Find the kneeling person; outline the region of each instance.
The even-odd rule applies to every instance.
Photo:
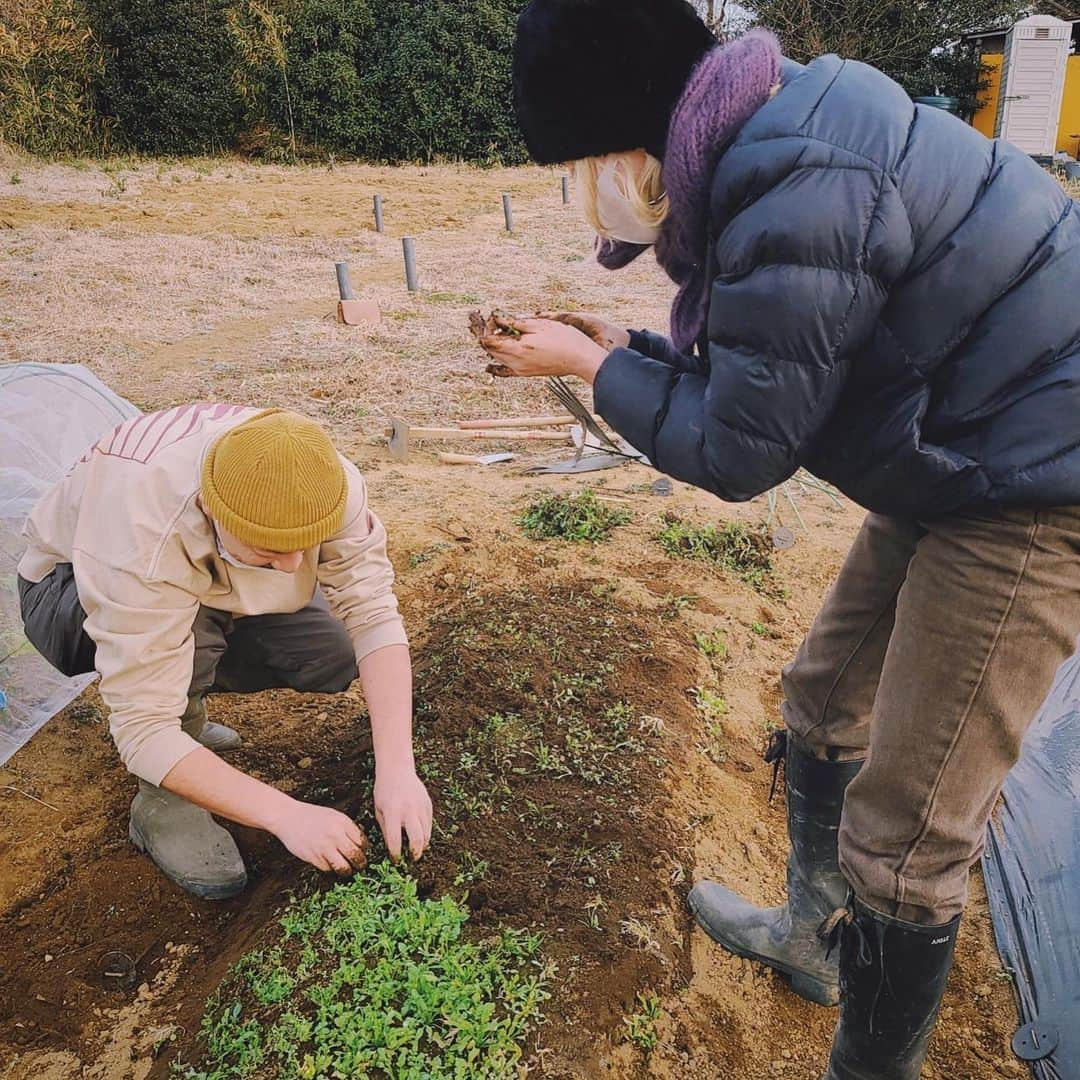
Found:
[[[220,405],[190,405],[132,419],[102,439],[37,505],[25,525],[28,547],[19,567],[20,598],[27,637],[52,664],[69,676],[98,670],[113,737],[125,766],[141,780],[131,811],[130,838],[176,883],[202,898],[224,899],[244,889],[247,873],[234,841],[210,814],[270,831],[295,855],[322,870],[348,873],[364,864],[365,836],[350,818],[336,810],[296,800],[230,766],[217,754],[241,745],[234,730],[207,721],[205,697],[209,690],[248,693],[275,687],[327,694],[344,691],[359,674],[371,717],[376,764],[375,811],[392,856],[400,853],[403,829],[417,858],[431,841],[432,805],[413,762],[411,663],[387,554],[385,529],[367,505],[365,484],[357,468],[339,456],[321,426],[295,413]]]

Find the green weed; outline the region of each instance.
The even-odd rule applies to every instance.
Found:
[[[452,883],[458,887],[468,887],[483,879],[489,869],[488,861],[477,857],[472,852],[465,850],[459,860],[459,870]]]
[[[551,495],[532,501],[519,519],[519,523],[529,537],[540,540],[559,539],[575,542],[601,542],[607,540],[614,529],[632,521],[632,514],[627,509],[606,507],[600,503],[592,489],[586,489],[574,496]]]
[[[656,995],[639,992],[636,998],[641,1011],[623,1018],[627,1030],[626,1039],[647,1055],[654,1050],[658,1043],[658,1036],[655,1025],[661,1016],[661,1008],[659,999]]]
[[[412,570],[433,560],[440,554],[448,549],[449,545],[443,543],[439,543],[430,548],[412,553],[409,558],[409,565]]]
[[[283,947],[241,959],[207,1008],[200,1035],[205,1052],[202,1067],[177,1065],[173,1071],[186,1080],[241,1080],[259,1071],[289,1080],[315,1080],[320,1077],[385,1075],[404,1080],[506,1077],[517,1070],[528,1029],[539,1019],[552,971],[541,963],[539,935],[506,930],[480,944],[467,941],[462,932],[470,913],[452,898],[421,900],[414,880],[386,862],[346,884],[295,902],[282,921]],[[294,939],[317,955],[319,964],[290,967],[298,950],[286,947]]]
[[[726,661],[728,657],[728,650],[725,632],[718,629],[710,633],[696,633],[695,638],[697,647],[705,657],[713,660]]]
[[[697,525],[673,514],[665,515],[663,526],[656,538],[668,556],[706,561],[722,567],[759,592],[771,594],[779,591],[774,578],[771,541],[764,531],[752,529],[742,522],[729,522],[720,527],[713,525]]]
[[[724,698],[706,688],[700,687],[690,691],[705,721],[705,731],[706,739],[700,748],[715,764],[721,764],[728,758],[725,746],[726,741],[723,720],[729,715],[729,706]]]

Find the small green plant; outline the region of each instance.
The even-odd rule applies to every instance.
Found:
[[[658,1035],[656,1031],[656,1025],[661,1016],[661,1005],[657,995],[639,992],[636,996],[640,1011],[624,1018],[624,1023],[627,1029],[626,1039],[645,1054],[650,1054],[658,1045]]]
[[[717,629],[710,633],[696,633],[695,640],[698,648],[705,657],[715,660],[726,661],[728,657],[728,650],[726,636],[723,630]]]
[[[588,542],[597,543],[607,540],[614,529],[632,521],[632,514],[627,509],[607,507],[600,503],[594,491],[586,488],[576,496],[554,495],[542,497],[530,503],[519,519],[519,523],[529,537],[541,540],[560,539],[573,542]]]
[[[386,862],[350,882],[294,902],[281,923],[282,945],[243,957],[208,1003],[201,1030],[201,1064],[173,1066],[182,1080],[240,1080],[255,1073],[312,1080],[318,1077],[379,1075],[414,1080],[429,1076],[495,1078],[516,1073],[527,1032],[540,1015],[552,971],[540,961],[540,936],[508,929],[477,944],[464,937],[469,911],[452,898],[420,900],[415,880]]]
[[[713,525],[697,525],[670,513],[663,518],[663,527],[655,537],[668,556],[693,559],[713,563],[734,574],[741,580],[759,592],[772,593],[779,591],[774,579],[771,541],[764,531],[752,529],[742,522],[729,522],[720,527]]]
[[[489,868],[488,860],[481,859],[466,849],[462,854],[459,860],[459,870],[454,879],[453,884],[458,887],[468,887],[483,879]]]
[[[21,175],[17,170],[11,174],[10,179],[10,183],[13,185],[18,185],[22,183],[22,179]]]
[[[439,543],[430,548],[412,553],[409,558],[409,565],[412,570],[431,561],[448,548],[447,544]]]
[[[715,764],[723,764],[727,757],[725,746],[725,734],[723,723],[729,712],[729,706],[724,698],[706,688],[700,687],[690,691],[704,719],[706,739],[700,748]]]
[[[756,621],[751,624],[751,629],[754,634],[764,639],[775,640],[781,637],[779,633],[762,622]]]

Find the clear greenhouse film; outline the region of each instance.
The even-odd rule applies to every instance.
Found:
[[[25,519],[37,500],[104,434],[139,411],[110,390],[95,376],[80,365],[17,364],[0,367],[0,766],[22,747],[49,719],[73,700],[93,680],[93,676],[66,678],[39,656],[23,635],[15,571],[25,546],[21,533]]]

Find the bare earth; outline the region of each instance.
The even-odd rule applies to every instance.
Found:
[[[532,850],[508,851],[497,821],[479,822],[469,840],[492,864],[474,914],[479,924],[543,925],[559,961],[561,986],[527,1055],[532,1076],[819,1080],[835,1015],[803,1004],[761,967],[728,957],[691,926],[683,907],[687,887],[702,876],[716,877],[764,903],[781,899],[786,846],[782,798],[768,803],[771,770],[759,759],[767,727],[778,720],[779,672],[809,624],[861,520],[857,507],[804,498],[797,546],[776,560],[789,598],[769,601],[723,573],[667,558],[651,539],[663,511],[705,520],[765,520],[766,500],[735,508],[678,484],[671,500],[650,495],[651,472],[635,467],[599,475],[600,494],[635,514],[610,544],[581,548],[527,541],[513,520],[530,493],[578,489],[580,480],[526,478],[509,465],[486,470],[441,465],[426,445],[405,466],[390,463],[382,432],[391,413],[418,422],[552,412],[542,387],[492,380],[466,326],[471,308],[597,310],[622,323],[663,328],[672,288],[650,259],[616,275],[595,266],[589,232],[561,202],[557,173],[540,170],[277,168],[235,162],[42,166],[0,156],[0,361],[81,362],[145,410],[198,399],[293,407],[318,418],[365,471],[388,532],[423,689],[439,699],[442,721],[430,729],[429,754],[470,721],[498,642],[484,644],[471,682],[448,683],[429,659],[445,647],[450,621],[476,606],[512,614],[516,605],[545,633],[564,635],[569,656],[588,655],[599,634],[648,646],[618,668],[619,692],[645,715],[660,717],[658,766],[626,792],[626,811],[606,826],[622,860],[596,873],[605,902],[597,927],[586,926],[582,887],[552,814],[536,840],[551,858],[531,866]],[[0,772],[0,1074],[15,1079],[164,1077],[171,1055],[189,1045],[205,998],[230,962],[253,944],[303,870],[268,839],[242,833],[254,883],[245,898],[219,906],[192,901],[155,873],[126,843],[126,812],[135,784],[118,766],[93,693],[58,718]],[[371,762],[354,722],[363,701],[355,691],[330,701],[282,693],[212,703],[247,739],[244,766],[288,791],[346,801]],[[1007,1047],[1016,1022],[1011,987],[993,947],[982,883],[975,877],[959,958],[926,1075],[941,1080],[1023,1076]],[[336,325],[333,262],[349,258],[358,295],[381,303],[384,320],[375,330]],[[623,1018],[646,989],[662,997],[661,1043],[648,1059],[625,1041]],[[711,684],[728,702],[722,753],[706,754],[702,720],[687,692]],[[126,991],[104,985],[102,960],[115,949],[135,960],[138,979]],[[452,874],[455,840],[445,837],[417,872],[440,889]],[[694,647],[694,634],[724,630],[730,657],[714,670]],[[423,292],[405,291],[400,237],[416,237]],[[384,195],[387,235],[374,234],[370,208],[373,194]],[[517,232],[504,233],[499,194],[513,192]],[[354,804],[366,828],[375,831],[368,805]]]

